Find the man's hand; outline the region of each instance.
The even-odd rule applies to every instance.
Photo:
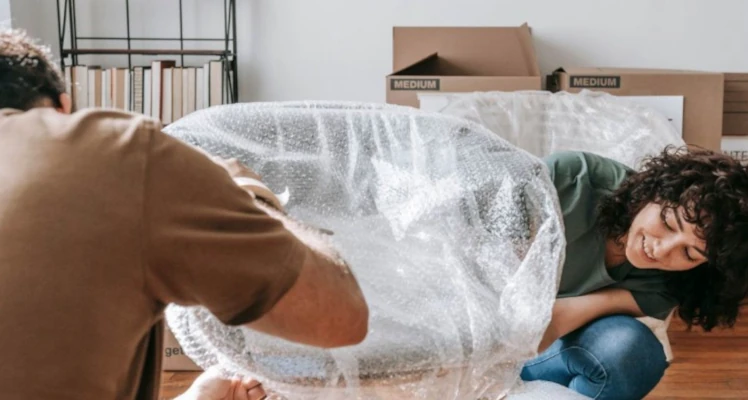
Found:
[[[209,370],[199,376],[187,392],[174,400],[261,400],[267,397],[260,383],[250,378],[244,379],[224,379],[216,370]]]
[[[286,215],[281,204],[272,192],[260,182],[260,187],[253,186],[250,181],[247,187],[240,185],[268,204],[257,203],[257,207],[273,218],[280,220],[286,229],[296,236],[306,246],[304,262],[296,282],[274,306],[260,318],[246,325],[252,329],[291,341],[324,348],[342,347],[357,344],[364,340],[368,332],[369,309],[357,281],[333,246],[323,234],[328,232],[299,223]],[[224,160],[214,158],[214,162],[224,167],[234,180],[245,178],[256,181],[260,177],[235,159]]]
[[[279,211],[284,212],[284,208],[282,202],[278,198],[262,181],[261,177],[256,173],[234,158],[228,159],[224,159],[217,157],[211,157],[214,162],[225,169],[238,185],[250,193],[255,198],[263,201]]]
[[[254,179],[261,181],[261,177],[256,173],[240,162],[236,158],[225,159],[218,157],[211,157],[213,161],[217,164],[221,166],[234,178],[239,177],[244,177]]]

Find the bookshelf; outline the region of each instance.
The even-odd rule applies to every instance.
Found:
[[[171,37],[144,37],[131,35],[131,0],[121,0],[126,8],[124,14],[126,31],[124,36],[85,36],[78,33],[76,0],[56,0],[61,68],[66,72],[66,79],[73,79],[72,89],[82,86],[89,90],[88,82],[81,84],[80,79],[70,72],[80,66],[79,56],[89,55],[127,57],[127,94],[128,106],[132,106],[133,98],[138,95],[144,96],[142,77],[139,90],[134,88],[135,70],[150,69],[150,66],[133,66],[133,56],[168,56],[177,59],[173,65],[165,64],[166,69],[174,68],[174,76],[183,71],[186,79],[188,70],[196,69],[185,59],[197,56],[204,58],[210,57],[214,60],[204,65],[205,80],[210,72],[211,84],[219,81],[215,77],[220,77],[219,88],[205,86],[205,90],[218,91],[222,103],[234,103],[238,100],[237,25],[236,0],[223,0],[223,22],[222,37],[184,37],[184,24],[183,0],[168,0],[178,2],[179,13],[171,18],[178,18],[179,35]],[[116,48],[91,46],[81,47],[80,42],[95,43],[105,41],[110,43],[122,42],[121,46]],[[133,43],[157,42],[164,44],[163,48],[150,46],[136,47]],[[209,49],[189,47],[196,42],[208,42],[214,45]],[[216,104],[211,100],[209,104],[207,94],[204,103],[205,107]],[[105,90],[102,90],[102,96],[112,95]],[[218,71],[213,62],[221,62]],[[169,92],[159,96],[173,96]],[[116,68],[112,68],[112,74],[117,74]],[[174,97],[174,103],[183,101]],[[113,87],[117,83],[106,83]],[[186,82],[184,92],[188,91]],[[156,59],[153,63],[164,60]],[[80,75],[85,71],[79,70]],[[167,124],[172,121],[163,121]],[[88,94],[89,98],[94,94]]]

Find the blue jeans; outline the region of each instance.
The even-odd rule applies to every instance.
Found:
[[[527,362],[522,370],[521,377],[524,381],[542,380],[555,382],[591,398],[605,400],[619,399],[624,400],[641,399],[657,385],[668,366],[662,346],[650,329],[632,317],[620,315],[615,315],[598,319],[558,340],[536,358]]]

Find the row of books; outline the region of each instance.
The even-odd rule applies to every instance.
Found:
[[[203,67],[177,67],[174,61],[161,60],[153,62],[150,66],[140,66],[132,68],[108,68],[80,65],[65,67],[65,74],[68,90],[72,97],[74,110],[89,108],[112,108],[144,114],[161,120],[163,124],[168,124],[199,109],[227,103],[228,99],[223,61],[219,60],[207,62]]]

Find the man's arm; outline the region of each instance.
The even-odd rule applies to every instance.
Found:
[[[360,343],[365,338],[368,328],[368,308],[358,285],[342,259],[317,229],[296,221],[285,215],[281,202],[262,182],[260,176],[234,158],[226,160],[214,157],[213,161],[224,168],[233,179],[251,178],[247,185],[240,185],[254,197],[258,207],[272,217],[281,221],[286,229],[291,232],[307,246],[305,258],[296,282],[271,310],[258,320],[247,324],[250,328],[289,340],[321,347],[335,347]]]
[[[250,328],[293,341],[326,348],[357,344],[365,339],[368,329],[368,307],[357,282],[345,263],[336,253],[323,234],[296,221],[265,205],[260,203],[256,206],[272,217],[280,220],[284,226],[307,246],[305,259],[296,282],[276,304],[273,308],[259,319],[248,324]]]
[[[609,315],[618,314],[624,314],[636,317],[644,316],[630,291],[623,289],[613,288],[615,289],[604,289],[581,296],[557,299],[554,304],[551,321],[539,345],[538,352],[544,351],[556,340],[596,319]]]
[[[368,329],[368,308],[355,278],[327,241],[327,237],[301,225],[283,214],[282,205],[262,183],[243,187],[234,182],[237,171],[227,171],[205,154],[159,132],[153,132],[144,196],[144,271],[146,287],[161,304],[203,305],[225,324],[242,325],[295,342],[324,347],[351,345],[363,341]],[[264,189],[267,193],[255,193],[256,187]]]

